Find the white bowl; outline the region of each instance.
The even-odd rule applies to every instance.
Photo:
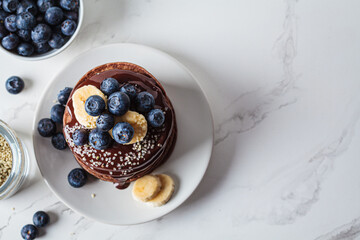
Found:
[[[1,46],[0,47],[0,51],[5,52],[5,53],[13,56],[23,60],[34,61],[43,60],[54,56],[58,54],[63,51],[71,44],[78,34],[82,25],[84,12],[84,8],[83,6],[84,2],[83,0],[79,0],[79,8],[78,17],[77,28],[75,32],[71,37],[65,44],[65,45],[58,49],[54,49],[47,52],[43,54],[36,55],[25,57],[27,56],[21,56],[13,52],[11,52],[5,49]]]

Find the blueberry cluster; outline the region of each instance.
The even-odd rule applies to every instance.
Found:
[[[72,137],[76,146],[81,146],[88,143],[96,149],[101,150],[108,148],[112,142],[111,137],[108,131],[112,129],[113,138],[117,143],[124,144],[129,143],[132,139],[134,135],[134,129],[128,122],[123,122],[115,123],[115,116],[123,116],[131,107],[138,112],[146,116],[149,124],[153,127],[159,127],[164,124],[165,118],[163,111],[159,109],[154,109],[155,103],[154,97],[148,92],[142,92],[133,85],[128,83],[121,86],[117,80],[113,78],[108,78],[103,80],[100,86],[100,90],[106,95],[108,96],[107,107],[108,112],[106,112],[106,104],[103,98],[96,95],[90,96],[85,103],[85,111],[91,116],[98,116],[96,123],[96,128],[90,131],[90,133],[83,129],[76,130]]]
[[[44,227],[49,223],[50,219],[49,215],[45,212],[43,211],[39,211],[35,213],[33,217],[33,221],[34,225],[32,224],[28,224],[24,226],[21,230],[21,235],[23,239],[27,239],[31,240],[36,238],[39,234],[39,232],[38,228],[40,228]]]
[[[22,56],[30,56],[36,54],[42,54],[54,49],[59,49],[67,42],[74,33],[77,27],[79,2],[78,0],[0,0],[0,38],[2,47],[7,50],[15,52]]]
[[[66,141],[62,132],[57,132],[57,128],[56,123],[61,124],[62,124],[63,117],[65,109],[65,105],[69,97],[72,90],[73,89],[67,87],[65,88],[59,92],[58,96],[58,100],[59,104],[55,104],[51,109],[50,114],[50,118],[45,118],[41,119],[38,123],[38,130],[39,134],[43,137],[52,137],[51,142],[54,147],[59,150],[61,150],[66,149],[67,145]]]

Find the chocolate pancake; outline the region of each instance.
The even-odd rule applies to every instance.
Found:
[[[177,129],[174,109],[164,89],[154,76],[153,76],[143,68],[135,64],[123,62],[117,62],[101,65],[91,70],[82,77],[73,90],[66,105],[63,121],[63,133],[68,144],[78,163],[89,173],[102,180],[116,183],[117,187],[121,189],[127,187],[130,182],[150,173],[156,168],[168,159],[173,150],[176,141],[177,133]],[[161,109],[165,114],[165,123],[159,128],[152,128],[148,123],[148,131],[143,141],[128,145],[119,144],[114,141],[110,147],[104,150],[97,150],[89,145],[80,146],[76,146],[72,139],[72,134],[76,129],[85,128],[78,122],[74,113],[72,98],[73,93],[82,86],[88,85],[92,85],[100,89],[100,85],[103,80],[110,77],[115,78],[122,85],[129,83],[135,85],[138,92],[146,91],[152,94],[155,100],[155,108]]]

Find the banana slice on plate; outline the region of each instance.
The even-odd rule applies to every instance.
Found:
[[[85,103],[88,97],[92,96],[93,95],[97,95],[103,98],[106,104],[107,101],[106,96],[96,87],[92,85],[86,85],[76,90],[73,95],[72,98],[73,105],[74,111],[75,116],[79,123],[87,128],[95,128],[96,126],[96,121],[98,117],[94,117],[89,115],[85,110]]]
[[[156,175],[160,178],[161,184],[161,189],[159,193],[152,199],[146,202],[147,205],[154,207],[158,207],[163,205],[167,203],[171,198],[173,194],[175,189],[175,185],[174,181],[170,176],[163,174],[158,174],[160,175]]]
[[[138,201],[144,202],[149,201],[149,200],[154,198],[159,192],[161,188],[161,182],[159,177],[152,175],[145,175],[135,181],[132,191],[133,198]]]

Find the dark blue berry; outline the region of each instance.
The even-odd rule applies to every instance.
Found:
[[[5,49],[10,50],[15,49],[19,43],[19,39],[17,35],[15,34],[9,34],[9,35],[3,38],[2,41],[2,45]]]
[[[79,188],[85,185],[87,180],[87,175],[85,171],[83,169],[79,168],[74,168],[68,175],[68,181],[71,186],[75,188]]]
[[[64,18],[67,19],[73,20],[73,21],[77,22],[78,18],[78,13],[74,11],[64,11]]]
[[[134,85],[128,83],[121,87],[120,91],[126,93],[129,97],[131,100],[135,99],[135,98],[137,94],[137,93],[136,89]]]
[[[48,41],[51,37],[52,33],[51,29],[48,25],[41,23],[36,26],[36,27],[32,29],[31,33],[31,37],[34,43],[44,43]]]
[[[17,31],[16,16],[17,15],[10,15],[6,17],[4,23],[5,28],[10,32],[14,32]]]
[[[4,24],[0,23],[0,39],[4,38],[9,33],[5,27]]]
[[[118,81],[116,79],[112,78],[108,78],[104,80],[103,80],[100,85],[100,90],[105,94],[108,96],[115,92],[119,91],[120,89],[120,85]]]
[[[38,12],[37,6],[36,5],[33,1],[29,0],[22,0],[18,6],[17,10],[17,14],[19,14],[23,12],[28,12],[32,14],[34,16],[36,16]]]
[[[57,133],[53,136],[52,137],[51,142],[54,147],[59,150],[63,150],[66,149],[67,145],[67,144],[64,137],[63,133]]]
[[[44,11],[45,13],[47,9],[53,6],[55,6],[55,0],[39,0],[37,1],[37,5],[39,8],[40,12],[44,13]]]
[[[51,48],[55,49],[59,49],[60,48],[65,44],[65,40],[61,34],[55,33],[54,33],[48,42],[48,44],[49,44]]]
[[[5,84],[6,88],[7,91],[12,94],[16,94],[20,93],[23,89],[25,84],[24,85],[24,81],[21,78],[16,76],[11,76],[13,77],[8,78]]]
[[[2,23],[6,20],[4,19],[10,14],[4,11],[5,10],[0,10],[0,23]]]
[[[40,120],[38,124],[38,130],[39,134],[43,137],[49,137],[53,136],[56,132],[56,124],[50,119],[48,118],[44,118]]]
[[[96,124],[97,128],[103,131],[109,131],[114,125],[115,121],[113,116],[107,113],[103,113],[105,114],[101,114],[96,121]]]
[[[26,41],[30,41],[31,39],[31,31],[29,30],[18,30],[17,33],[18,37],[23,40]]]
[[[57,97],[59,103],[65,105],[67,102],[71,92],[74,89],[67,87],[64,88],[64,89],[60,91]]]
[[[48,52],[50,48],[49,44],[46,42],[44,43],[34,43],[35,49],[36,52],[40,54],[42,54]]]
[[[102,150],[107,148],[110,146],[111,142],[111,137],[109,133],[96,128],[91,131],[89,135],[89,142],[91,146],[98,150]]]
[[[68,19],[64,21],[61,25],[61,29],[62,33],[66,36],[71,36],[75,33],[77,26],[76,22],[72,20]]]
[[[64,9],[69,11],[74,10],[79,6],[79,1],[77,0],[60,0],[60,6]]]
[[[132,139],[134,135],[134,129],[129,123],[125,122],[120,122],[116,124],[113,129],[112,132],[113,137],[116,142],[122,144],[129,143]]]
[[[150,93],[146,92],[140,92],[136,97],[135,103],[137,111],[141,113],[145,113],[148,112],[154,108],[155,101],[153,96]]]
[[[21,235],[23,239],[30,240],[35,239],[38,235],[38,230],[35,226],[31,224],[28,224],[24,226],[21,230]]]
[[[40,211],[36,212],[33,216],[33,222],[35,226],[41,228],[39,227],[44,227],[49,223],[50,219],[49,215],[45,212],[43,211]]]
[[[2,7],[5,11],[10,13],[16,11],[17,8],[19,4],[19,1],[17,0],[3,0],[2,5]]]
[[[98,116],[105,111],[106,106],[105,102],[103,98],[97,95],[92,95],[86,100],[85,105],[85,111],[91,116]]]
[[[113,114],[113,115],[120,116],[124,115],[129,109],[130,105],[130,99],[127,94],[126,94],[122,92],[116,92],[112,94],[111,94],[108,99],[108,106],[109,112]]]
[[[152,127],[158,127],[162,126],[165,120],[165,116],[162,110],[158,109],[154,109],[150,111],[147,116],[147,119],[149,123]]]
[[[63,19],[63,12],[61,8],[57,7],[50,7],[46,12],[44,16],[45,21],[49,24],[52,25],[57,25],[61,23]]]
[[[57,104],[52,107],[50,112],[51,118],[54,122],[58,123],[62,123],[63,119],[63,115],[64,115],[65,108],[64,106],[60,104]]]
[[[19,55],[24,56],[31,56],[34,52],[34,46],[32,44],[28,43],[24,42],[26,43],[20,43],[17,48],[17,51]]]
[[[88,143],[88,137],[89,135],[87,130],[83,129],[76,129],[72,135],[72,138],[74,142],[74,144],[78,146],[82,146]]]
[[[31,29],[36,26],[36,19],[31,13],[27,12],[24,12],[17,15],[16,20],[16,25],[18,29],[30,30]]]

